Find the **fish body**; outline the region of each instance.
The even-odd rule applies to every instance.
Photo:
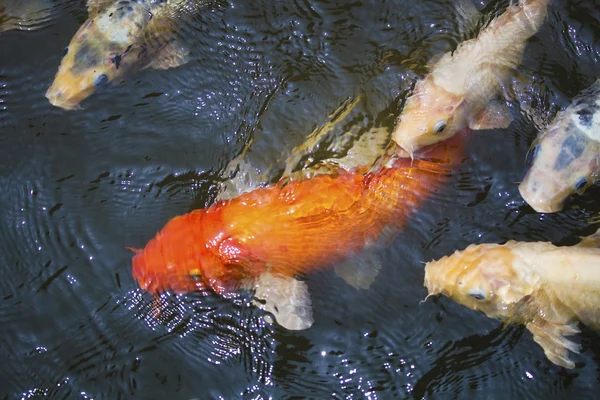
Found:
[[[410,154],[422,147],[440,142],[451,137],[458,131],[467,127],[474,129],[484,129],[506,127],[511,123],[506,105],[496,100],[499,94],[510,100],[511,81],[516,68],[521,62],[524,50],[529,38],[535,34],[546,18],[549,0],[520,0],[518,5],[512,5],[501,15],[493,20],[476,38],[462,42],[455,51],[446,53],[432,66],[429,74],[417,83],[412,94],[407,100],[404,108],[393,134],[393,139],[401,149]]]
[[[94,93],[105,89],[134,71],[148,67],[165,69],[178,66],[188,61],[187,52],[174,37],[174,17],[185,9],[190,0],[126,0],[93,2],[89,0],[90,18],[84,22],[64,51],[63,59],[52,84],[46,92],[46,96],[53,105],[68,110],[79,109],[81,102]]]
[[[541,133],[532,145],[529,154],[532,164],[525,177],[519,186],[519,190],[522,196],[532,208],[539,212],[549,213],[562,210],[566,199],[573,193],[581,193],[598,179],[600,175],[600,81],[596,81],[593,85],[578,95],[566,109],[558,114],[545,131]]]
[[[429,151],[426,158],[411,160],[393,157],[390,163],[366,174],[339,169],[334,175],[318,175],[311,178],[279,183],[271,187],[261,188],[172,219],[133,259],[133,275],[143,289],[153,294],[169,290],[181,293],[209,287],[222,294],[254,283],[266,274],[285,277],[306,274],[359,254],[402,226],[417,208],[447,177],[453,166],[459,164],[463,151],[464,135],[458,135],[457,139],[437,146]]]
[[[0,6],[0,32],[16,29],[28,31],[43,28],[51,18],[53,10],[53,4],[48,0],[3,0]]]
[[[425,284],[430,295],[442,294],[463,305],[505,322],[525,324],[552,363],[573,369],[574,364],[569,358],[569,351],[578,352],[580,347],[565,337],[579,332],[576,325],[579,321],[593,329],[600,329],[600,251],[597,233],[593,240],[583,241],[581,246],[559,247],[547,242],[526,242],[508,241],[505,245],[491,244],[470,245],[466,249],[427,264],[425,268]]]

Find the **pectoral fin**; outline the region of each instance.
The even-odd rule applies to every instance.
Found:
[[[469,127],[474,130],[495,129],[505,129],[510,125],[513,119],[511,115],[508,107],[505,102],[497,100],[491,100],[488,104],[486,108],[474,116],[469,123]]]
[[[180,42],[175,39],[171,39],[160,48],[155,54],[152,60],[143,68],[166,69],[174,68],[189,62],[189,52]]]
[[[308,288],[306,283],[294,278],[281,275],[276,275],[269,273],[264,273],[251,284],[256,300],[253,300],[253,305],[273,315],[278,324],[287,329],[292,330],[302,330],[310,328],[314,322],[312,311],[312,305]]]
[[[533,335],[534,341],[542,347],[547,358],[552,362],[566,368],[574,368],[575,364],[569,359],[569,351],[579,353],[580,346],[565,337],[572,336],[580,332],[576,325],[574,313],[559,300],[551,291],[541,287],[534,295],[528,296],[515,307],[515,322],[524,322],[526,327]]]
[[[378,254],[371,252],[366,252],[364,253],[346,260],[335,265],[334,268],[335,272],[347,283],[352,286],[359,289],[368,289],[374,281],[382,266],[382,262],[381,258]]]
[[[574,368],[575,364],[569,357],[569,350],[578,354],[581,346],[564,337],[574,335],[580,332],[578,328],[573,324],[562,325],[549,322],[544,320],[540,322],[531,322],[526,325],[527,329],[533,334],[533,340],[543,348],[545,354],[550,361],[565,368]]]

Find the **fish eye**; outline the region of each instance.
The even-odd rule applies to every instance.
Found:
[[[63,53],[63,57],[67,55],[69,50],[69,47],[68,46],[64,48]]]
[[[442,120],[438,120],[435,124],[434,127],[434,131],[435,133],[439,133],[443,132],[447,125],[446,121]]]
[[[109,80],[107,75],[105,74],[99,74],[94,81],[94,85],[98,87],[104,86],[108,84]]]
[[[541,148],[541,145],[537,144],[531,149],[530,150],[527,154],[525,162],[526,162],[526,165],[532,165],[534,161],[539,153]]]
[[[468,295],[476,299],[477,300],[485,300],[485,294],[479,290],[472,290],[468,292]]]
[[[576,190],[580,190],[585,187],[585,186],[587,183],[587,179],[585,178],[581,178],[576,182],[575,189]]]

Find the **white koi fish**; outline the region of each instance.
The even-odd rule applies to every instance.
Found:
[[[582,193],[588,187],[598,180],[600,175],[600,81],[596,81],[593,85],[578,95],[564,111],[560,112],[546,130],[540,134],[530,149],[529,158],[532,164],[524,179],[519,186],[519,190],[522,196],[532,208],[539,212],[549,213],[563,210],[565,200],[573,193]]]
[[[428,263],[425,268],[425,285],[429,292],[428,296],[442,294],[465,306],[505,322],[524,324],[550,361],[566,368],[573,368],[575,364],[569,357],[569,350],[578,354],[580,346],[565,337],[579,333],[577,326],[578,321],[597,331],[600,327],[600,250],[597,246],[600,242],[600,230],[575,246],[559,247],[547,242],[522,242],[510,241],[503,245],[495,244],[470,245],[464,250]]]
[[[516,67],[520,65],[528,39],[536,33],[546,18],[549,0],[520,0],[518,5],[511,5],[503,14],[496,18],[475,38],[461,43],[455,51],[443,54],[439,60],[433,64],[428,75],[417,83],[412,94],[407,100],[404,108],[393,134],[393,139],[398,145],[400,149],[411,155],[420,148],[446,140],[464,128],[479,129],[506,128],[512,120],[505,104],[495,99],[502,94],[506,100],[511,99],[512,87],[511,83]]]

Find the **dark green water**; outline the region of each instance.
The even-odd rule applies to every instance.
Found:
[[[285,159],[346,100],[361,98],[350,114],[329,133],[313,156],[316,160],[340,155],[344,150],[331,145],[352,129],[359,134],[378,126],[391,129],[404,100],[434,54],[452,49],[463,39],[452,1],[247,1],[235,0],[182,20],[181,38],[193,53],[190,63],[169,71],[145,70],[85,102],[83,110],[66,112],[51,106],[43,96],[60,62],[62,51],[87,15],[84,1],[54,1],[53,19],[38,30],[0,33],[0,272],[0,398],[80,399],[303,398],[385,399],[390,398],[594,398],[600,393],[600,345],[598,333],[584,329],[578,339],[584,350],[573,357],[578,367],[569,371],[551,364],[523,327],[502,328],[500,323],[440,297],[419,305],[427,293],[423,285],[423,263],[475,243],[538,239],[571,244],[575,237],[595,230],[588,224],[600,211],[597,188],[574,200],[566,211],[551,215],[538,215],[521,200],[516,185],[524,174],[527,149],[537,129],[514,103],[515,122],[507,130],[480,132],[472,136],[466,161],[387,249],[380,251],[385,265],[370,290],[355,290],[329,270],[307,276],[314,309],[315,325],[305,332],[290,332],[264,323],[261,311],[247,306],[248,296],[241,293],[230,299],[193,294],[168,299],[169,305],[159,318],[152,318],[150,296],[140,291],[130,272],[132,254],[125,246],[141,247],[172,217],[212,203],[223,168],[249,143],[248,160],[259,170],[283,170]],[[599,71],[600,6],[599,2],[553,0],[549,20],[528,46],[522,71],[536,80],[530,99],[535,111],[551,115],[596,79]],[[488,14],[504,8],[508,2],[477,4]]]

